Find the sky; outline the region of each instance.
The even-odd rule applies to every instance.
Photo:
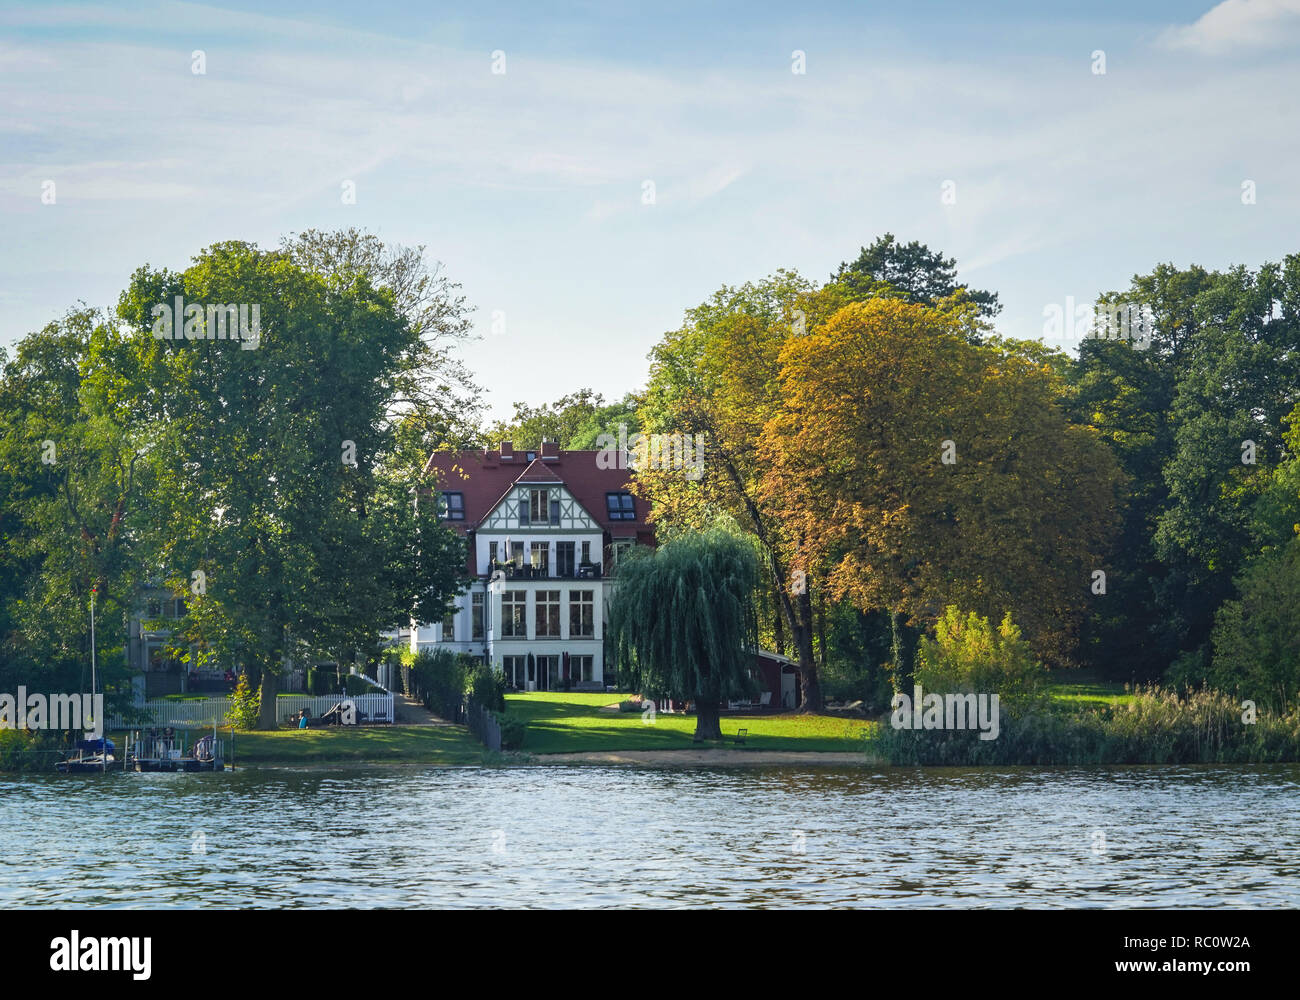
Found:
[[[507,417],[515,400],[538,405],[588,385],[612,400],[644,384],[650,347],[716,290],[790,267],[819,282],[886,231],[956,257],[960,279],[1001,295],[1000,333],[1043,339],[1048,311],[1119,289],[1160,262],[1217,268],[1275,260],[1300,249],[1300,0],[1052,3],[656,3],[367,3],[0,3],[0,348],[82,303],[111,308],[137,266],[184,268],[203,246],[233,238],[273,247],[285,233],[356,225],[394,244],[424,245],[471,304],[477,338],[461,352],[483,387],[488,417]]]

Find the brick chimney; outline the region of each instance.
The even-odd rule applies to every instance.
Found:
[[[557,461],[559,457],[558,441],[547,438],[542,441],[540,458],[544,461]]]
[[[513,461],[513,441],[502,441],[500,445],[500,455],[503,462]]]

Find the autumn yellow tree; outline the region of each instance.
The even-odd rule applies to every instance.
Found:
[[[676,469],[646,468],[636,471],[634,489],[652,503],[657,524],[666,537],[680,530],[704,530],[725,515],[756,539],[765,562],[760,602],[780,648],[788,632],[802,672],[805,709],[818,710],[822,705],[814,652],[815,604],[820,586],[806,559],[797,579],[789,569],[801,543],[761,500],[760,489],[766,466],[758,451],[765,423],[776,411],[780,390],[781,352],[786,341],[815,327],[848,300],[848,290],[834,284],[820,289],[793,271],[781,271],[759,282],[719,290],[710,300],[687,312],[685,323],[654,348],[649,383],[640,412],[645,432],[703,434],[705,454],[701,476],[689,479]]]
[[[783,534],[804,541],[794,565],[823,565],[830,593],[864,608],[889,610],[896,630],[934,622],[948,604],[998,620],[1009,610],[1041,657],[1057,664],[1069,663],[1079,623],[1093,594],[1093,575],[1115,524],[1116,493],[1121,473],[1093,429],[1069,423],[1061,404],[1066,387],[1050,363],[997,340],[975,345],[968,335],[971,307],[957,299],[931,307],[887,297],[848,304],[804,336],[787,339],[780,352],[779,405],[765,428],[758,455],[766,467],[759,495],[765,508],[777,512]],[[896,642],[897,681],[906,682],[911,666],[905,643]]]

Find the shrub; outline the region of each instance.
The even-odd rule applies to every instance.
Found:
[[[1040,709],[1016,717],[1004,713],[996,740],[980,740],[978,730],[894,730],[886,718],[867,746],[895,765],[944,765],[1021,764],[1026,765],[1259,763],[1300,761],[1300,708],[1285,714],[1258,713],[1253,723],[1245,722],[1240,702],[1224,692],[1200,691],[1186,696],[1154,686],[1139,689],[1129,704],[1099,706],[1076,712]]]
[[[363,676],[349,674],[344,677],[344,690],[346,695],[355,697],[361,695],[368,694],[378,689],[373,685]]]
[[[15,729],[2,729],[0,733],[0,772],[11,771],[39,771],[52,770],[58,757],[57,752],[62,742],[61,735],[48,731],[31,732]]]
[[[231,695],[230,704],[225,720],[235,728],[241,730],[253,730],[258,726],[260,711],[260,692],[251,688],[246,674],[241,674],[235,690]]]
[[[477,703],[490,711],[505,712],[505,681],[503,673],[493,670],[490,666],[483,664],[475,664],[468,675],[465,691]]]
[[[503,712],[493,712],[493,716],[500,726],[502,750],[518,750],[523,746],[527,728],[525,722],[521,719],[507,715]]]
[[[338,678],[337,673],[334,669],[318,668],[307,668],[306,679],[308,693],[315,696],[328,695],[336,692],[338,688]]]
[[[434,651],[421,651],[412,658],[409,672],[410,696],[419,699],[431,712],[446,720],[455,720],[458,716],[466,686],[468,657],[442,649]]]
[[[639,712],[643,710],[643,703],[639,700],[627,700],[619,702],[619,712],[626,713]]]
[[[412,677],[412,669],[415,663],[417,655],[407,648],[398,652],[397,661],[400,666],[400,680],[403,692],[407,697],[416,698]]]
[[[949,606],[936,624],[934,638],[923,637],[919,642],[914,679],[929,693],[963,692],[997,694],[1001,708],[1013,715],[1021,714],[1044,701],[1048,676],[1045,668],[1036,659],[1008,612],[996,630],[991,627],[989,620],[972,612],[964,617],[956,606]]]

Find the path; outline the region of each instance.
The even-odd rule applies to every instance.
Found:
[[[448,727],[453,724],[434,715],[425,708],[423,704],[398,692],[394,692],[394,721],[396,725]]]

